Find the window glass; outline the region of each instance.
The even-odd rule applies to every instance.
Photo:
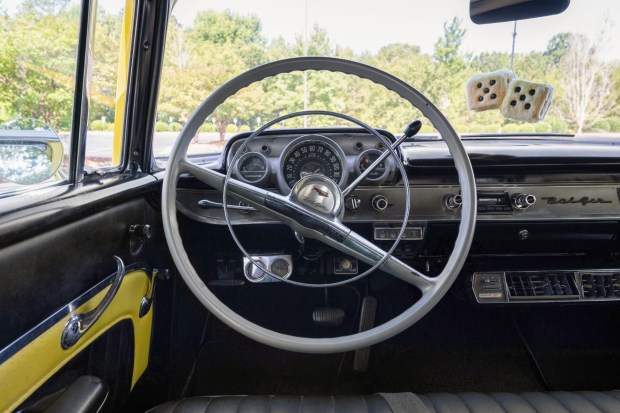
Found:
[[[130,9],[125,13],[125,5],[120,2],[99,1],[96,16],[96,21],[92,54],[91,81],[91,90],[86,148],[85,170],[90,171],[119,165],[120,161],[122,142],[122,132],[126,93],[127,71],[129,59],[130,39],[133,11],[133,2],[128,2]]]
[[[0,163],[0,193],[28,183],[35,183],[46,180],[45,174],[53,175],[47,180],[61,182],[67,178],[69,152],[69,141],[74,93],[80,10],[80,2],[68,0],[26,0],[15,2],[0,2]],[[21,176],[16,170],[39,172]]]
[[[469,20],[469,0],[446,0],[440,8],[433,2],[373,1],[295,1],[250,2],[243,0],[194,2],[179,0],[170,18],[155,132],[154,152],[159,158],[167,156],[179,131],[198,104],[223,83],[250,68],[270,61],[303,55],[332,56],[363,62],[384,69],[411,84],[429,98],[446,116],[458,132],[464,135],[531,133],[575,133],[579,135],[613,137],[620,132],[620,43],[611,41],[620,36],[620,2],[612,0],[573,1],[566,13],[518,22],[513,46],[513,22],[477,26]],[[374,126],[398,133],[406,123],[419,114],[393,94],[353,77],[321,72],[283,74],[245,89],[222,105],[203,125],[190,146],[189,153],[219,153],[227,139],[237,133],[252,130],[279,115],[302,109],[326,109],[346,113]],[[476,111],[469,109],[466,100],[466,83],[473,76],[496,71],[511,71],[517,79],[553,86],[553,99],[545,118],[537,122],[516,121],[503,115],[499,109]],[[309,120],[296,119],[279,127],[337,125],[335,121],[318,118]],[[522,93],[514,99],[516,108],[533,98]],[[432,126],[426,121],[421,133],[435,136]],[[504,98],[490,90],[482,99]]]

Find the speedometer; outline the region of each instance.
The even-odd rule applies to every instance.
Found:
[[[290,189],[292,188],[298,180],[307,175],[316,174],[323,175],[333,180],[336,184],[340,184],[346,176],[346,170],[343,166],[343,160],[344,156],[339,148],[327,138],[317,135],[309,135],[298,141],[293,142],[285,152],[281,164],[282,172],[284,180]]]

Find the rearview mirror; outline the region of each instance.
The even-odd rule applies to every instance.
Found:
[[[0,125],[0,182],[7,181],[23,185],[40,183],[50,178],[58,171],[63,159],[63,148],[62,143],[58,135],[51,127],[40,121],[32,119],[17,119]]]
[[[482,24],[521,20],[551,15],[558,14],[564,11],[570,5],[570,0],[470,0],[470,17],[473,22],[477,24]]]

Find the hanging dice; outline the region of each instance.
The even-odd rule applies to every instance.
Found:
[[[508,71],[496,71],[473,76],[466,82],[466,96],[468,108],[475,111],[483,111],[500,108],[508,89],[509,85],[514,78],[513,72]]]
[[[532,123],[543,120],[551,104],[554,88],[549,85],[541,83],[535,83],[519,79],[512,82],[501,107],[501,112],[504,117],[519,121],[524,121]]]

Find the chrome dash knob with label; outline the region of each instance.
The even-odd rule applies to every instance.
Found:
[[[519,209],[523,210],[528,208],[536,202],[536,196],[529,194],[517,193],[512,196],[512,204],[515,209]]]

